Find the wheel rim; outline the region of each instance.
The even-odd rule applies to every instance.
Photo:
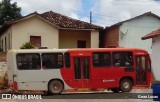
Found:
[[[128,82],[124,82],[123,85],[124,88],[126,89],[130,88],[130,84]]]
[[[60,88],[61,87],[57,84],[54,84],[52,88],[53,88],[54,92],[59,92]]]

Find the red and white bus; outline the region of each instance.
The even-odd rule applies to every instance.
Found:
[[[141,86],[146,87],[150,86],[151,76],[151,61],[149,55],[145,50],[132,48],[99,48],[95,49],[43,49],[21,50],[12,50],[8,51],[7,56],[8,74],[9,80],[9,84],[13,89],[18,90],[40,90],[48,92],[52,94],[61,94],[64,90],[73,89],[82,89],[80,88],[94,89],[103,88],[110,89],[114,92],[120,92],[118,91],[127,92],[131,91],[133,86]]]

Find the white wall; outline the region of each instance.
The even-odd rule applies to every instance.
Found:
[[[24,20],[25,21],[20,21],[20,22],[13,25],[12,26],[12,48],[15,49],[19,49],[22,45],[23,44],[26,42],[30,41],[30,36],[41,36],[41,46],[43,47],[54,48],[58,48],[59,44],[57,43],[59,43],[58,38],[59,40],[58,30],[57,28],[52,25],[51,25],[38,17],[32,17],[32,18]]]
[[[141,36],[142,37],[159,28],[160,26],[160,20],[152,16],[143,16],[143,17],[123,23],[120,28],[119,37],[119,41],[120,47],[130,47],[141,48],[146,50],[151,54],[152,39],[145,40],[141,40]],[[121,31],[122,32],[124,33],[122,37],[122,35]]]
[[[91,31],[91,48],[99,48],[99,31]]]
[[[156,37],[158,38],[153,38],[152,52],[152,70],[156,80],[159,81],[160,81],[160,37]]]

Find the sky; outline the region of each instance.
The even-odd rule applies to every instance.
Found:
[[[160,0],[11,0],[12,4],[13,2],[17,2],[17,5],[22,8],[21,14],[24,16],[31,13],[32,13],[36,11],[39,13],[48,12],[46,11],[51,11],[55,12],[71,17],[75,19],[81,20],[86,22],[90,22],[90,12],[92,12],[92,23],[103,27],[110,26],[121,21],[129,19],[142,14],[146,12],[150,12],[155,13],[155,14],[160,16]]]

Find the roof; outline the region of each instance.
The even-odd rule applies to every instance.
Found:
[[[50,12],[46,12],[42,14],[40,14],[40,16],[52,23],[56,25],[61,28],[69,28],[84,29],[102,29],[104,28],[93,24],[92,24],[82,21],[74,19],[70,17],[65,16],[51,11]]]
[[[143,40],[148,39],[159,36],[160,34],[160,28],[157,30],[153,31],[150,33],[141,38]]]
[[[96,52],[101,51],[99,52],[110,51],[141,51],[146,52],[146,50],[139,48],[78,48],[64,49],[58,49],[54,48],[56,49],[12,49],[7,52],[10,53],[18,53],[16,52],[21,53],[31,53],[36,52],[34,53],[39,52],[37,53],[44,52],[65,52],[67,51],[72,52],[76,52],[74,51],[79,52],[84,52],[82,51],[89,52]]]
[[[132,18],[124,21],[119,22],[115,24],[105,28],[105,29],[109,29],[114,27],[119,26],[126,22],[137,19],[138,18],[145,16],[152,16],[160,20],[160,17],[157,15],[151,12],[147,12],[143,14]]]
[[[11,49],[7,51],[10,53],[32,53],[36,52],[37,53],[46,52],[50,53],[48,52],[65,52],[69,49],[58,49],[54,48],[52,49]]]
[[[139,51],[148,52],[146,50],[139,48],[78,48],[74,49],[68,49],[69,52],[75,52],[73,51],[81,52],[85,51],[86,52],[99,52],[112,51]]]
[[[54,25],[60,29],[88,29],[86,30],[90,29],[91,31],[91,29],[100,30],[104,28],[102,27],[97,25],[91,24],[90,23],[79,20],[74,19],[70,17],[65,16],[61,14],[50,11],[48,12],[47,12],[40,14],[36,12],[30,14],[26,16],[24,16],[20,18],[4,23],[0,29],[0,33],[1,33],[7,29],[7,28],[16,23],[31,17],[36,16],[40,17],[41,18]]]
[[[16,23],[31,17],[39,14],[37,12],[33,12],[35,13],[32,13],[28,15],[24,16],[20,18],[15,19],[10,21],[5,22],[0,28],[0,34],[7,30],[10,26]]]

